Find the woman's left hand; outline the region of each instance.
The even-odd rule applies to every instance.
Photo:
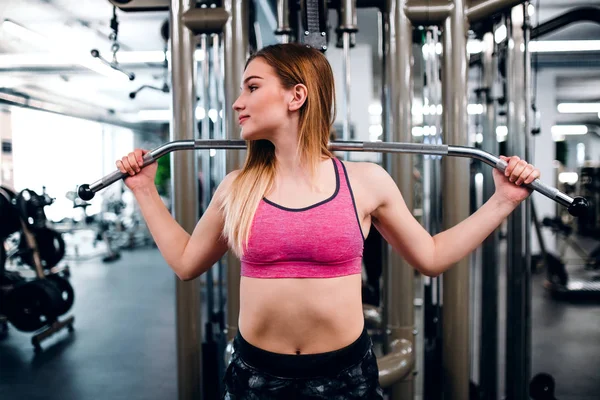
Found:
[[[511,157],[499,156],[508,164],[504,174],[500,171],[494,168],[493,175],[497,195],[499,195],[506,200],[517,205],[531,195],[532,189],[523,186],[532,182],[536,179],[540,177],[540,171],[530,164],[516,156]]]

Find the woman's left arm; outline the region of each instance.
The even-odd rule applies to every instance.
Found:
[[[442,273],[476,249],[501,223],[518,205],[530,195],[531,190],[521,185],[530,183],[540,176],[539,170],[517,157],[500,157],[508,163],[504,177],[500,171],[494,169],[493,174],[496,190],[493,196],[473,214],[455,226],[432,237],[414,218],[408,209],[396,185],[388,174],[376,173],[377,178],[370,181],[378,186],[372,192],[378,197],[378,207],[371,213],[374,224],[391,246],[398,252],[416,269],[429,276],[436,276]]]

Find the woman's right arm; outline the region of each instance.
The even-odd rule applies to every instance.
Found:
[[[167,263],[181,280],[187,280],[194,279],[206,271],[220,259],[229,248],[222,236],[224,217],[218,203],[222,192],[227,190],[237,175],[237,171],[228,174],[218,187],[212,201],[196,226],[192,234],[188,234],[174,219],[162,201],[154,184],[154,177],[156,170],[155,164],[140,169],[138,165],[144,152],[137,150],[116,163],[119,169],[132,175],[125,180],[126,185],[131,189],[137,201],[149,229],[160,251]]]

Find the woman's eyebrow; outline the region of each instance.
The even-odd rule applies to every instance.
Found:
[[[254,76],[250,76],[246,78],[243,82],[243,84],[245,84],[250,80],[254,78],[259,79],[263,79],[262,77],[253,75]],[[242,89],[241,86],[240,89]]]

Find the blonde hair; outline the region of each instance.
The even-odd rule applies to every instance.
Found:
[[[325,56],[315,49],[295,43],[267,46],[251,56],[246,63],[246,68],[254,58],[261,58],[274,69],[283,87],[289,90],[298,84],[304,84],[307,88],[307,99],[299,110],[298,154],[303,165],[307,166],[313,179],[322,157],[334,157],[328,148],[329,135],[335,118],[334,80],[331,67]],[[275,146],[268,140],[247,141],[248,150],[244,166],[221,201],[221,208],[225,217],[223,233],[234,253],[239,257],[243,255],[249,241],[251,226],[257,208],[261,200],[271,189],[274,182],[276,166]]]

